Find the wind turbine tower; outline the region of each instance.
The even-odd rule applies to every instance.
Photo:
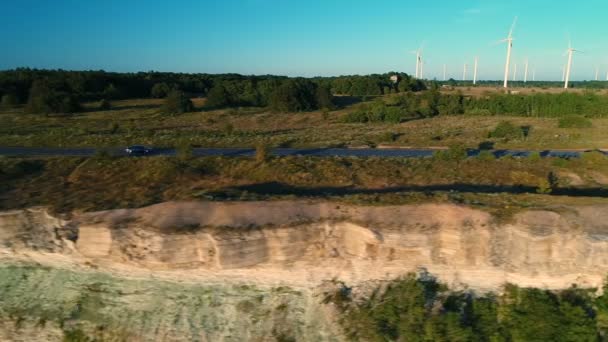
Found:
[[[514,81],[516,80],[517,72],[517,63],[515,63],[514,66],[512,80]]]
[[[424,79],[423,73],[424,61],[421,57],[420,64],[420,76],[419,74],[420,79]]]
[[[411,52],[416,55],[416,63],[415,76],[417,79],[421,78],[421,71],[422,51],[422,47],[418,49]]]
[[[565,78],[564,83],[565,81],[564,88],[568,89],[569,85],[570,75],[571,73],[573,56],[574,52],[581,52],[577,50],[573,48],[572,49],[571,42],[569,41],[568,49],[566,52],[568,56],[568,59],[566,69]]]
[[[515,26],[517,21],[517,17],[515,17],[507,38],[504,39],[499,42],[506,42],[507,44],[507,53],[505,67],[504,79],[504,83],[503,87],[508,88],[509,71],[512,48],[512,43],[514,39],[512,35]]]
[[[528,74],[529,62],[527,57],[525,62],[524,79],[524,83],[527,83]]]
[[[462,80],[465,81],[466,79],[467,68],[467,64],[465,62],[463,69],[463,75]]]
[[[599,81],[599,67],[596,67],[595,77],[595,81]]]
[[[474,72],[473,79],[473,83],[475,86],[477,82],[478,64],[478,56],[475,57],[474,66]]]

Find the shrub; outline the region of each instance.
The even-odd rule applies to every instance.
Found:
[[[488,134],[489,138],[500,138],[509,140],[514,139],[514,140],[519,139],[523,139],[525,135],[523,129],[515,125],[508,121],[501,121],[495,128],[495,129]]]
[[[477,157],[479,160],[486,161],[492,161],[496,159],[496,157],[491,151],[487,150],[481,150]]]
[[[38,80],[33,82],[29,95],[28,102],[26,106],[26,111],[30,113],[44,114],[57,113],[67,113],[79,111],[80,107],[77,98],[68,92],[52,89],[46,81],[42,80]]]
[[[108,100],[104,99],[102,99],[99,104],[99,110],[107,110],[111,109],[111,104]]]
[[[193,105],[191,101],[183,92],[178,90],[174,90],[168,95],[162,108],[162,111],[166,114],[180,114],[192,111],[193,109]]]
[[[532,162],[537,162],[541,160],[541,156],[539,152],[532,152],[528,155],[527,159]]]
[[[348,113],[343,117],[342,121],[346,123],[364,123],[369,121],[368,118],[366,111],[362,110],[358,110],[353,112]]]
[[[451,145],[448,150],[443,150],[435,152],[434,157],[439,160],[450,161],[460,161],[466,159],[468,155],[466,148],[462,145]]]
[[[255,158],[258,163],[263,163],[268,160],[269,154],[269,147],[263,143],[259,143],[256,147],[255,156]]]
[[[3,108],[10,108],[14,107],[19,104],[17,103],[19,102],[17,98],[14,94],[4,94],[1,99],[0,103],[0,107]]]
[[[586,118],[582,116],[570,116],[568,117],[560,118],[558,122],[558,127],[561,128],[590,128],[593,126],[591,121]]]
[[[157,83],[152,87],[150,95],[154,98],[165,98],[171,92],[171,88],[168,84],[163,82],[164,83]]]
[[[176,148],[176,156],[178,160],[182,162],[186,162],[192,159],[193,157],[193,149],[191,145],[187,142],[181,142]]]
[[[398,139],[399,135],[398,133],[390,132],[385,132],[381,134],[380,134],[377,139],[378,142],[394,142]]]

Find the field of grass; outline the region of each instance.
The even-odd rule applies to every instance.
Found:
[[[262,161],[250,158],[211,157],[188,159],[174,157],[124,158],[99,157],[91,158],[58,158],[38,159],[0,158],[0,210],[41,205],[52,207],[55,211],[66,212],[73,210],[95,210],[144,206],[170,200],[258,200],[291,199],[333,200],[361,204],[394,204],[428,202],[448,202],[500,209],[513,206],[556,205],[560,203],[606,203],[608,179],[608,158],[593,153],[576,160],[530,158],[520,159],[510,158],[493,159],[486,155],[479,158],[457,159],[445,157],[431,159],[275,157]]]
[[[561,149],[576,148],[608,148],[608,119],[591,119],[592,128],[559,128],[558,119],[496,116],[440,116],[432,118],[414,120],[398,124],[382,123],[343,123],[343,116],[357,108],[360,104],[350,104],[332,112],[273,113],[263,108],[239,108],[207,111],[202,109],[203,99],[194,99],[196,111],[176,116],[167,116],[160,113],[161,99],[135,99],[114,102],[111,111],[97,111],[95,102],[85,104],[86,111],[72,116],[50,116],[25,114],[22,109],[0,111],[0,146],[109,147],[119,147],[132,144],[143,144],[161,147],[167,147],[187,144],[206,147],[252,147],[261,143],[276,147],[304,147],[373,146],[386,145],[406,147],[450,146],[456,144],[474,147],[487,140],[489,132],[501,121],[508,120],[515,124],[532,128],[528,138],[515,140],[493,139],[495,148]]]

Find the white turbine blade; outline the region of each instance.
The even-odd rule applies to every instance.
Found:
[[[511,38],[514,31],[515,26],[517,22],[518,17],[516,16],[515,16],[514,20],[510,29],[508,37]]]

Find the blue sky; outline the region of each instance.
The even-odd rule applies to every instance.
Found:
[[[596,65],[601,71],[601,79],[605,79],[608,68],[608,26],[604,18],[608,12],[608,0],[575,1],[569,9],[562,0],[442,0],[415,1],[409,0],[194,0],[188,1],[130,0],[0,0],[0,32],[4,33],[0,54],[0,70],[23,66],[77,70],[100,69],[111,71],[159,71],[296,75],[305,76],[380,73],[390,71],[415,72],[415,56],[409,52],[424,44],[425,76],[441,78],[443,64],[447,64],[448,77],[461,78],[464,63],[472,65],[475,54],[480,58],[479,75],[480,79],[501,79],[506,47],[492,43],[506,36],[514,16],[520,17],[515,32],[514,57],[521,79],[524,59],[528,57],[538,79],[560,79],[568,33],[575,47],[586,52],[575,56],[573,74],[575,80],[594,78]]]

